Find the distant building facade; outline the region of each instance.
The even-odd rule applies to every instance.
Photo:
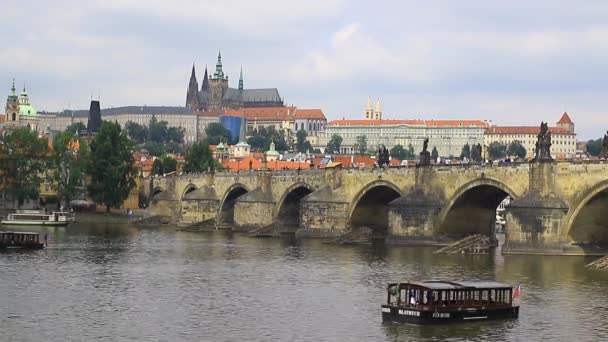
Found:
[[[484,145],[488,147],[491,143],[496,142],[508,145],[515,141],[520,142],[525,148],[527,153],[526,158],[533,158],[535,154],[537,137],[540,132],[540,125],[538,126],[492,126],[487,129],[484,139]],[[557,123],[555,127],[548,127],[551,134],[552,147],[551,145],[551,156],[556,159],[567,159],[576,157],[577,144],[576,139],[575,126],[568,114],[565,112]]]
[[[186,143],[192,143],[196,141],[201,140],[206,136],[205,129],[210,123],[219,121],[219,117],[214,115],[208,115],[208,113],[195,113],[191,109],[183,107],[149,106],[127,106],[123,107],[107,108],[101,110],[101,119],[107,121],[116,121],[123,127],[130,121],[142,125],[148,125],[153,116],[159,121],[166,121],[169,127],[179,127],[184,128],[184,139]],[[65,110],[58,113],[43,113],[39,116],[41,126],[56,131],[62,131],[71,125],[79,122],[87,126],[89,118],[89,111],[85,110]]]
[[[196,111],[220,110],[229,108],[258,107],[283,107],[283,101],[280,96],[277,88],[251,89],[245,89],[244,84],[242,67],[240,73],[238,88],[229,88],[228,76],[224,74],[221,58],[221,53],[218,53],[218,57],[215,71],[210,78],[206,67],[205,70],[201,87],[199,91],[198,83],[196,75],[195,66],[193,65],[186,95],[186,107]]]
[[[363,119],[349,119],[335,120],[326,125],[326,129],[318,134],[318,141],[312,146],[323,151],[333,135],[339,135],[342,139],[340,154],[356,154],[355,147],[358,137],[365,136],[369,150],[375,150],[382,144],[389,150],[395,146],[400,145],[407,149],[411,144],[416,154],[422,151],[424,140],[429,139],[428,149],[430,153],[435,146],[441,157],[459,157],[465,144],[483,144],[484,132],[489,125],[486,121],[476,120],[404,120],[383,119],[382,107],[379,98],[373,108],[371,97],[368,98],[363,114]]]

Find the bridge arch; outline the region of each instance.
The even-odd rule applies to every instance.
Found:
[[[228,188],[225,193],[220,202],[219,206],[218,219],[218,223],[223,224],[230,224],[230,225],[234,223],[234,209],[237,199],[250,191],[248,187],[241,183],[235,183]]]
[[[179,198],[183,200],[185,196],[186,195],[191,192],[195,191],[197,188],[196,184],[190,183],[183,189],[181,196]]]
[[[566,232],[573,243],[603,245],[608,245],[608,212],[605,210],[608,205],[608,179],[598,183],[586,191],[582,195],[575,205],[571,206],[569,213],[567,215],[567,230]]]
[[[468,182],[461,186],[450,198],[445,204],[439,213],[437,229],[438,233],[458,238],[468,235],[481,233],[494,238],[494,226],[496,218],[496,209],[503,200],[508,197],[516,199],[518,196],[513,190],[502,182],[498,180],[490,178],[480,178]]]
[[[274,219],[279,221],[284,224],[290,226],[299,226],[300,208],[301,200],[306,196],[315,191],[315,188],[309,184],[304,182],[299,182],[290,186],[283,194],[278,202],[274,212]]]
[[[402,196],[404,192],[397,186],[390,182],[382,180],[376,180],[368,184],[360,190],[354,198],[349,207],[349,218],[348,222],[350,226],[354,228],[359,227],[368,227],[380,232],[386,233],[388,226],[388,216],[389,208],[388,204],[392,201]]]
[[[165,191],[165,189],[159,186],[155,187],[154,187],[150,193],[150,198],[152,198],[157,195],[164,191]]]

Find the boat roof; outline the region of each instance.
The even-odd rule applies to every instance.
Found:
[[[427,288],[433,290],[440,290],[463,289],[469,289],[473,288],[482,289],[505,288],[512,288],[512,286],[507,284],[501,283],[494,281],[415,281],[411,282],[406,282],[408,284]]]
[[[39,233],[35,232],[26,232],[8,231],[0,231],[0,234],[12,234],[29,235],[39,235]]]

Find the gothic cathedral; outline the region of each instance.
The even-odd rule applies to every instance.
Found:
[[[242,68],[241,67],[238,89],[229,87],[228,76],[224,74],[222,66],[221,53],[218,53],[218,57],[215,71],[211,77],[208,77],[208,72],[206,67],[200,91],[196,76],[195,66],[193,65],[187,92],[186,97],[186,106],[196,111],[210,111],[254,107],[283,107],[284,105],[277,88],[251,89],[244,89]]]

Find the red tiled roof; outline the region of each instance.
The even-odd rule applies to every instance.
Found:
[[[292,119],[296,111],[296,107],[255,107],[251,108],[242,108],[241,110],[245,115],[247,119],[274,119],[285,120]]]
[[[560,124],[573,124],[573,123],[568,114],[566,113],[568,112],[564,112],[564,113],[560,119],[557,123]]]
[[[295,118],[298,119],[326,119],[325,115],[324,114],[321,109],[296,109]]]
[[[492,126],[486,130],[486,134],[536,134],[540,133],[540,126]],[[567,130],[563,128],[553,127],[549,127],[549,132],[553,134],[570,135],[575,135],[575,133],[572,133]]]
[[[398,120],[394,119],[380,120],[366,120],[362,119],[358,120],[352,120],[345,119],[341,120],[335,120],[330,122],[329,125],[334,126],[368,126],[391,125],[402,125],[400,124],[433,127],[469,127],[473,126],[480,127],[487,127],[489,123],[479,120],[407,120]]]
[[[233,159],[223,159],[221,162],[223,166],[227,168],[231,171],[244,170],[249,170],[249,164],[251,161],[251,168],[254,170],[261,169],[263,165],[262,160],[255,157],[251,155],[246,157],[239,160]],[[304,161],[303,162],[291,161],[278,161],[267,162],[267,169],[309,169],[309,163]]]

